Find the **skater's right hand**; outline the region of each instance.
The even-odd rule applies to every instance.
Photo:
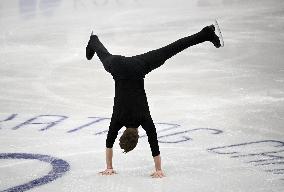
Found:
[[[100,172],[97,174],[104,175],[110,175],[117,174],[117,172],[115,170],[111,169],[107,169],[105,170]]]

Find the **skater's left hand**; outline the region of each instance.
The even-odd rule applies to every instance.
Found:
[[[158,170],[156,171],[149,176],[152,176],[152,178],[159,178],[166,177],[162,170]]]

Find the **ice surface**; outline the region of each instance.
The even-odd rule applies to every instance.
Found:
[[[284,69],[283,65],[284,37],[284,2],[280,0],[220,0],[216,1],[202,0],[195,1],[181,0],[159,0],[153,1],[127,0],[1,0],[0,6],[0,191],[89,191],[133,191],[138,192],[181,191],[224,192],[233,191],[268,192],[279,192],[284,190]],[[114,86],[112,77],[106,73],[97,58],[87,62],[85,55],[85,47],[92,29],[98,34],[108,49],[114,54],[135,55],[163,46],[182,37],[196,32],[206,25],[210,24],[217,18],[223,33],[225,44],[225,48],[215,49],[209,42],[188,49],[167,61],[163,66],[149,74],[144,81],[152,116],[157,128],[162,161],[162,167],[167,177],[162,179],[152,179],[149,175],[155,169],[145,131],[139,127],[140,138],[137,148],[128,154],[123,154],[117,141],[114,146],[114,166],[118,174],[114,176],[104,177],[96,174],[105,168],[105,141],[113,104]]]

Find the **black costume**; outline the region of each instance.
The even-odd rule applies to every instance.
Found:
[[[95,34],[91,36],[91,40],[94,50],[97,54],[107,72],[111,73],[115,82],[115,94],[113,112],[106,141],[106,148],[112,148],[119,131],[123,126],[130,128],[137,128],[141,125],[146,132],[151,149],[153,157],[160,154],[157,136],[156,129],[150,114],[146,94],[144,88],[144,78],[149,72],[165,63],[166,60],[185,49],[193,45],[207,41],[211,41],[216,36],[213,30],[209,27],[205,27],[199,32],[195,34],[178,40],[164,47],[143,54],[130,57],[127,57],[119,55],[111,55]]]

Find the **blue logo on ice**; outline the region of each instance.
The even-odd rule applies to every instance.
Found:
[[[36,179],[24,184],[13,187],[0,192],[20,192],[28,190],[41,185],[46,184],[64,175],[70,169],[70,165],[65,161],[64,160],[53,157],[46,155],[37,154],[19,153],[0,153],[0,159],[29,159],[42,161],[51,164],[52,168],[52,170],[46,175],[40,178]]]

